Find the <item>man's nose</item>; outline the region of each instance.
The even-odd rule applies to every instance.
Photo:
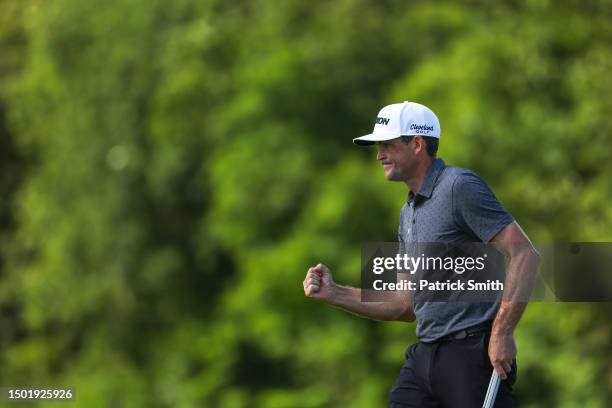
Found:
[[[377,156],[377,160],[381,161],[385,159],[386,156],[385,155],[379,147],[378,149]]]

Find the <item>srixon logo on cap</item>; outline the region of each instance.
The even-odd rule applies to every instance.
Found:
[[[426,125],[421,125],[411,124],[410,129],[410,130],[415,131],[416,134],[424,134],[434,130],[434,126]]]
[[[388,125],[388,124],[390,120],[389,118],[379,117],[377,117],[375,121],[376,124],[379,124]]]

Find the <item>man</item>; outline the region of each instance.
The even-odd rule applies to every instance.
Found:
[[[540,257],[526,235],[480,177],[468,170],[448,166],[436,156],[440,135],[440,125],[437,117],[430,109],[417,103],[405,102],[384,107],[376,119],[373,133],[353,140],[356,145],[378,145],[378,158],[388,180],[405,182],[409,190],[407,202],[401,210],[398,238],[401,243],[436,242],[455,245],[470,242],[490,243],[508,259],[504,283],[503,300],[495,302],[414,302],[406,293],[398,292],[393,302],[361,302],[361,289],[335,284],[330,270],[322,263],[310,268],[303,283],[306,296],[359,315],[376,320],[416,322],[418,342],[406,350],[406,361],[390,393],[389,406],[426,408],[441,407],[481,407],[483,402],[493,367],[502,380],[494,407],[512,407],[512,386],[516,379],[516,348],[513,332],[524,310]]]

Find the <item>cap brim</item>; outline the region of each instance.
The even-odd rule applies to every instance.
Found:
[[[375,144],[378,142],[391,140],[401,137],[398,135],[381,135],[370,134],[359,137],[353,139],[353,144],[361,146],[367,146]]]

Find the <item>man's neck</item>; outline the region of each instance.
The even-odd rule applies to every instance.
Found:
[[[435,158],[429,158],[423,160],[417,164],[416,168],[412,175],[406,182],[409,189],[411,191],[415,194],[419,192],[426,175],[429,169],[435,160]]]

